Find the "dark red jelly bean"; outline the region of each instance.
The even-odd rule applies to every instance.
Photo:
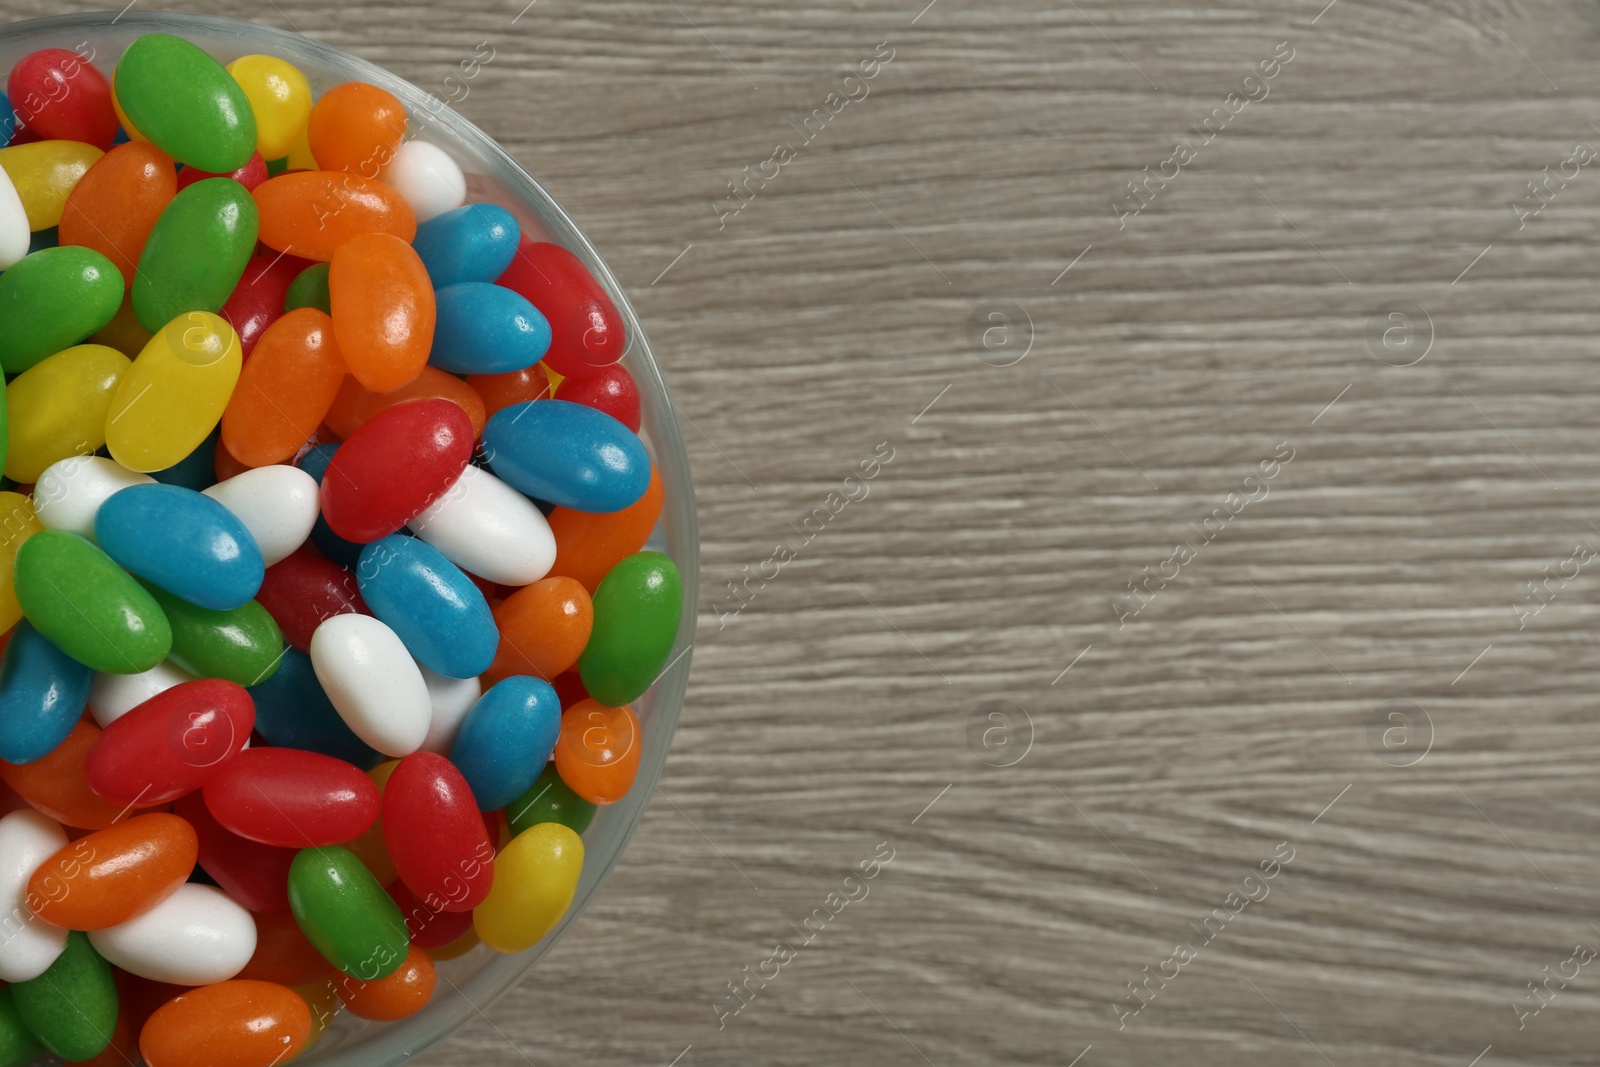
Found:
[[[67,49],[53,48],[34,52],[22,58],[11,70],[6,89],[19,124],[25,124],[36,140],[59,139],[87,143],[104,150],[109,149],[120,127],[112,105],[109,82],[103,73],[77,53]],[[13,137],[12,144],[25,143]]]
[[[630,374],[618,364],[588,378],[566,378],[554,393],[554,398],[582,404],[604,412],[626,425],[632,431],[638,434],[641,423],[641,404],[639,391]]]
[[[245,745],[254,726],[254,702],[246,690],[235,683],[221,679],[201,679],[180,684],[149,699],[112,722],[100,735],[85,762],[86,781],[96,794],[112,803],[150,805],[168,802],[200,788],[223,769]]]
[[[585,699],[589,699],[589,695],[576,669],[560,674],[550,682],[556,691],[560,704],[563,710]]]
[[[620,362],[628,344],[622,318],[608,295],[578,258],[560,246],[544,242],[533,242],[523,235],[514,259],[497,283],[515,291],[534,304],[550,323],[552,340],[543,362],[565,377],[590,377]]]
[[[401,880],[430,910],[467,913],[488,895],[493,881],[494,848],[470,787],[451,761],[438,754],[424,751],[405,756],[391,773],[383,790],[383,832],[387,849]]]
[[[229,896],[254,913],[278,913],[288,911],[287,883],[289,867],[298,849],[268,846],[236,835],[220,824],[206,806],[201,793],[191,793],[174,803],[173,812],[190,823],[198,838],[198,864]]]
[[[347,613],[371,614],[360,594],[355,577],[344,568],[326,559],[308,547],[303,547],[267,569],[256,599],[276,621],[286,642],[303,652],[309,653],[310,640],[316,628],[328,618]]]
[[[212,173],[185,166],[178,172],[176,188],[180,191],[188,186],[205,179],[216,177],[230,177],[237,181],[248,190],[252,191],[267,179],[268,175],[266,164],[259,152],[253,152],[246,164],[235,171],[225,174]]]
[[[441,912],[428,908],[401,880],[397,879],[386,888],[389,895],[400,909],[406,923],[411,941],[419,947],[426,949],[443,947],[464,934],[473,925],[471,912]]]
[[[454,484],[472,456],[474,434],[468,417],[459,405],[444,399],[420,399],[396,405],[375,415],[338,448],[321,480],[323,516],[334,533],[348,541],[367,544],[396,532]]]
[[[361,835],[377,820],[380,804],[378,789],[370,777],[353,765],[332,757],[295,749],[269,747],[245,749],[202,788],[205,804],[219,823],[234,834],[265,844],[286,848],[304,848],[342,843]]]
[[[243,356],[248,359],[260,337],[271,324],[283,315],[289,284],[309,262],[298,258],[274,253],[270,255],[256,255],[249,260],[237,285],[218,314],[231,324],[239,337]],[[179,189],[183,185],[180,172]]]

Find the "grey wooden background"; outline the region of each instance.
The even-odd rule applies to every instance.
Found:
[[[300,30],[432,86],[486,40],[495,51],[458,108],[509,146],[572,212],[630,290],[664,361],[695,464],[704,547],[703,600],[689,699],[660,793],[598,903],[515,992],[424,1059],[447,1064],[898,1064],[1499,1065],[1593,1063],[1600,1016],[1600,791],[1596,710],[1600,508],[1594,326],[1600,302],[1600,6],[1586,0],[1231,0],[791,0],[513,0],[201,3],[196,8]],[[746,166],[763,162],[881,41],[895,58],[722,230],[713,206]],[[884,841],[894,861],[722,1029],[713,1007]],[[726,585],[765,561],[881,442],[895,458],[734,616]],[[1182,138],[1196,153],[1130,217],[1127,182],[1161,170]],[[1111,604],[1148,568],[1159,577],[1123,626]],[[1243,81],[1283,43],[1294,55],[1266,84]],[[5,0],[7,16],[52,13],[82,4]],[[1219,107],[1228,123],[1208,144],[1190,129]]]

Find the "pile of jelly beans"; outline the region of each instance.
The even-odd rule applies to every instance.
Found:
[[[421,1010],[435,990],[436,964],[476,947],[515,953],[536,944],[567,912],[584,860],[582,836],[597,810],[630,792],[644,741],[634,704],[669,665],[683,603],[671,558],[643,549],[663,508],[662,482],[640,437],[640,392],[622,365],[625,325],[602,287],[572,253],[527,233],[504,207],[467,201],[467,177],[388,90],[350,81],[315,96],[305,75],[280,57],[247,54],[226,65],[175,35],[136,38],[107,75],[87,56],[59,47],[28,54],[10,71],[0,103],[0,464],[0,883],[0,1067],[52,1053],[68,1062],[184,1067],[265,1067],[297,1056],[341,1009],[368,1020],[398,1020]]]

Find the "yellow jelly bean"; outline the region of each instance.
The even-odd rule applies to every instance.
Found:
[[[10,630],[23,615],[14,588],[14,561],[18,550],[26,539],[45,529],[36,516],[30,498],[14,492],[0,492],[0,633]]]
[[[61,140],[46,140],[0,149],[0,165],[10,178],[22,202],[30,229],[35,232],[59,225],[68,195],[90,166],[104,154],[99,148],[81,142]]]
[[[239,338],[227,321],[210,312],[192,311],[179,314],[150,339],[119,384],[106,419],[106,442],[114,459],[128,469],[141,472],[162,470],[181,461],[202,443],[219,422],[241,371],[242,357]]]
[[[152,333],[143,326],[133,308],[130,296],[126,296],[112,320],[89,338],[91,342],[116,349],[131,359],[137,356],[152,337]]]
[[[473,926],[482,942],[495,951],[512,954],[530,948],[555,926],[569,906],[582,870],[584,850],[581,838],[567,826],[557,823],[540,823],[518,834],[495,859],[493,885],[487,898],[473,910]]]
[[[129,359],[118,350],[99,344],[82,344],[51,355],[17,377],[6,388],[6,401],[11,414],[4,474],[17,483],[33,483],[46,467],[66,457],[93,453],[105,443],[106,418],[114,392],[130,365]]]
[[[320,169],[309,146],[308,129],[302,129],[295,141],[294,146],[288,154],[286,166],[286,170],[310,170],[314,171]]]
[[[123,110],[115,90],[115,72],[113,70],[111,98],[114,112],[123,130],[131,140],[148,142],[147,138],[136,129]]]
[[[379,885],[386,886],[395,879],[397,872],[388,851],[384,836],[381,817],[359,836],[345,843],[345,847],[355,854],[373,875]],[[366,772],[378,788],[380,800],[390,775],[399,764],[400,760],[387,760]]]
[[[302,1053],[309,1048],[320,1038],[343,1007],[332,979],[323,979],[318,981],[289,987],[306,1002],[311,1014],[311,1025],[309,1035],[301,1049]]]
[[[312,105],[312,90],[304,74],[282,58],[265,55],[248,55],[232,61],[226,68],[243,90],[255,116],[257,135],[257,149],[264,160],[274,160],[288,156],[306,130]]]

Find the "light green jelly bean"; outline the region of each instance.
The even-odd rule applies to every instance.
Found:
[[[145,589],[98,547],[77,534],[59,530],[45,530],[28,538],[17,551],[14,568],[15,592],[23,613],[36,629],[70,657],[95,670],[107,673],[136,673],[151,669],[169,655],[174,636],[163,610]]]
[[[169,34],[147,34],[133,41],[115,67],[113,83],[114,93],[129,121],[152,143],[179,162],[210,173],[227,174],[247,164],[254,150],[257,136],[253,110],[242,88],[218,62],[198,46]]]
[[[300,849],[291,864],[288,880],[289,906],[301,931],[326,960],[341,971],[366,982],[385,977],[399,968],[408,954],[409,935],[402,912],[356,855],[341,846]]]
[[[111,1042],[118,1014],[118,997],[110,964],[93,949],[85,932],[70,931],[63,952],[39,978],[10,985],[16,1011],[26,1028],[49,1050],[68,1062],[86,1060],[96,1056]]]
[[[7,374],[20,374],[54,353],[73,346],[109,323],[121,304],[124,290],[122,275],[106,256],[89,248],[71,245],[40,249],[28,255],[0,274],[0,365]]]
[[[32,1062],[44,1054],[44,1049],[22,1021],[9,989],[0,989],[0,1067],[21,1067]]]
[[[254,600],[227,611],[210,610],[189,603],[149,583],[142,584],[170,621],[172,635],[170,659],[177,665],[201,678],[222,678],[246,687],[264,682],[274,674],[283,655],[284,646],[280,629],[265,608]]]
[[[301,271],[291,282],[286,294],[285,312],[307,307],[315,308],[327,313],[332,313],[328,282],[329,263],[315,263]]]
[[[504,808],[513,837],[534,826],[543,823],[561,823],[581,835],[591,822],[597,810],[595,805],[579,796],[562,781],[553,763],[547,766],[527,792]]]
[[[259,225],[258,210],[250,194],[239,182],[227,177],[204,179],[180,191],[161,213],[142,251],[132,288],[132,304],[141,324],[155,334],[180,314],[191,311],[218,312],[238,284],[255,246]]]
[[[671,558],[661,553],[642,552],[624,558],[601,580],[593,598],[593,627],[590,639],[578,662],[579,674],[590,696],[605,706],[621,707],[643,695],[666,664],[677,634],[682,605],[680,574]]]

